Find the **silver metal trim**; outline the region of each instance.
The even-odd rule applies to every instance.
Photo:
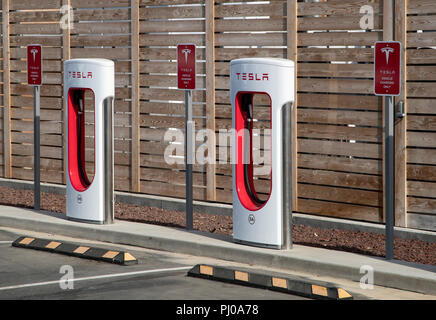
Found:
[[[282,106],[282,153],[283,157],[282,162],[283,169],[282,174],[282,189],[283,195],[282,214],[283,224],[282,229],[283,249],[287,250],[292,248],[292,171],[292,114],[293,102],[288,102]]]
[[[96,220],[92,220],[77,218],[72,217],[68,216],[67,215],[67,220],[78,222],[91,223],[89,224],[101,225],[105,223],[102,221]]]
[[[104,154],[103,158],[104,173],[103,179],[104,191],[104,199],[103,203],[104,207],[104,224],[112,224],[114,221],[114,177],[113,132],[113,97],[106,97],[103,102],[104,144]]]
[[[234,238],[234,242],[239,244],[251,246],[261,248],[274,249],[279,250],[283,249],[283,246],[279,245],[266,244],[262,243],[253,242]]]

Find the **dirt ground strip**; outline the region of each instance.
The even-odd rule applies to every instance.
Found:
[[[366,232],[331,229],[314,228],[303,225],[294,225],[292,231],[293,243],[302,245],[313,246],[362,254],[383,257],[385,253],[385,235]],[[116,202],[115,207],[115,218],[141,223],[146,223],[178,228],[185,228],[185,213],[151,207],[139,206]],[[411,240],[396,238],[394,251],[395,259],[425,264],[436,265],[436,243],[431,243],[419,240]],[[228,216],[194,213],[194,229],[204,232],[232,235],[232,217]],[[0,187],[0,204],[5,205],[33,208],[33,190],[24,190],[5,187]],[[53,212],[60,212],[65,213],[65,196],[48,193],[41,193],[41,209]]]

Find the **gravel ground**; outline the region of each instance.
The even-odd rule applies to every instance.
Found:
[[[366,232],[331,229],[314,228],[302,225],[293,225],[293,243],[302,245],[313,246],[362,254],[383,257],[385,253],[385,235]],[[123,220],[160,225],[177,228],[185,228],[185,214],[181,212],[166,210],[150,207],[137,206],[123,203],[115,203],[115,218]],[[432,265],[436,265],[436,243],[431,243],[419,240],[409,240],[396,238],[394,251],[395,259]],[[226,216],[194,213],[194,229],[205,232],[221,234],[232,235],[232,217]],[[0,187],[0,204],[5,205],[33,208],[33,190],[24,190]],[[41,209],[54,212],[65,212],[65,196],[48,193],[41,193]]]

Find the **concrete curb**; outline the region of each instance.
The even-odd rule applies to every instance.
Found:
[[[0,226],[57,234],[91,240],[130,245],[153,249],[194,255],[256,265],[268,268],[269,267],[292,271],[300,271],[360,281],[363,275],[361,271],[362,266],[369,266],[374,273],[374,285],[389,287],[428,294],[436,294],[436,266],[416,264],[399,261],[388,261],[384,259],[338,251],[295,245],[292,250],[275,250],[245,246],[234,243],[230,237],[221,236],[217,237],[210,234],[204,234],[197,232],[189,232],[185,230],[116,220],[113,225],[99,225],[85,224],[67,220],[64,215],[39,212],[20,208],[0,206]]]
[[[291,277],[283,275],[268,275],[254,272],[207,265],[196,265],[188,272],[188,276],[197,277],[206,279],[227,282],[247,286],[257,287],[274,291],[278,291],[295,295],[321,300],[352,300],[353,296],[342,288],[330,283],[310,280],[299,277]]]
[[[95,247],[91,247],[62,241],[44,239],[22,236],[15,240],[12,244],[12,246],[22,248],[39,250],[87,259],[89,259],[123,265],[129,265],[138,264],[137,260],[134,256],[127,252],[121,251],[114,251]]]
[[[297,213],[293,213],[293,223],[317,228],[336,229],[384,234],[385,230],[384,224],[380,224],[319,216],[310,215]],[[185,200],[181,199],[150,195],[119,192],[115,192],[116,201],[133,205],[154,207],[169,210],[185,212]],[[430,242],[436,242],[436,232],[406,228],[394,227],[394,233],[395,237],[412,240],[415,239]],[[194,212],[227,216],[232,216],[232,205],[227,204],[213,203],[194,201]],[[33,182],[18,180],[0,178],[0,186],[21,189],[33,190]],[[41,183],[41,191],[54,194],[65,195],[65,186],[55,184]]]

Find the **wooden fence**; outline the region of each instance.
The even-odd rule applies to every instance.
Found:
[[[41,178],[43,182],[65,183],[65,136],[62,81],[63,61],[72,58],[108,58],[116,62],[115,134],[115,186],[117,190],[184,198],[185,192],[184,164],[168,164],[163,156],[169,143],[164,137],[168,129],[184,129],[184,92],[176,89],[176,44],[193,43],[197,45],[197,88],[193,95],[196,129],[231,129],[231,107],[229,95],[229,61],[242,57],[276,57],[297,60],[297,97],[294,163],[294,208],[296,212],[377,222],[383,222],[383,100],[373,95],[373,47],[376,40],[395,40],[403,42],[403,93],[395,102],[404,101],[407,117],[395,120],[396,153],[396,225],[436,231],[436,2],[432,0],[396,0],[251,1],[227,0],[2,0],[1,83],[0,139],[4,147],[0,149],[0,175],[4,178],[33,180],[33,110],[32,88],[26,85],[25,45],[38,42],[44,46],[44,84],[41,89]],[[231,164],[194,164],[194,198],[207,201],[231,203]],[[206,143],[214,157],[221,157],[220,140],[211,138],[197,143]],[[261,129],[267,121],[267,106],[259,107],[257,123]],[[257,181],[260,192],[267,192],[270,180],[265,176]],[[67,5],[72,7],[73,26],[61,28],[68,17]]]

